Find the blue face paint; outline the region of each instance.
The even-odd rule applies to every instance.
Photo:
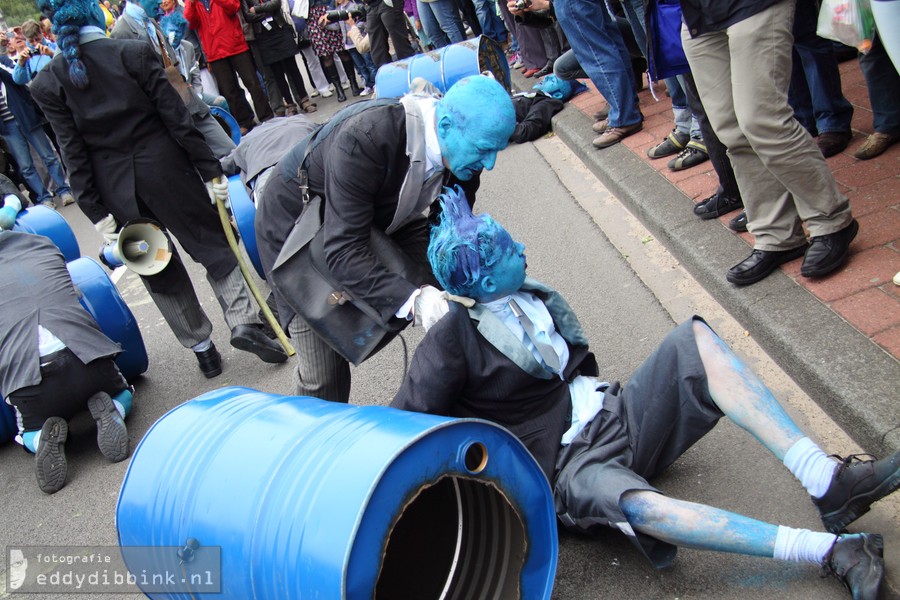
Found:
[[[159,17],[161,0],[140,0],[139,4],[143,9],[148,17],[155,19]]]
[[[439,143],[444,163],[459,180],[467,181],[481,171],[493,169],[497,153],[508,145],[508,141],[515,128],[515,115],[511,100],[501,85],[491,78],[479,75],[465,78],[453,85],[439,103],[436,112],[436,123]]]

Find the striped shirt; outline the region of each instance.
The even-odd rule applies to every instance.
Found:
[[[7,101],[5,93],[1,88],[0,91],[0,121],[6,121],[13,120],[14,116],[10,110]]]

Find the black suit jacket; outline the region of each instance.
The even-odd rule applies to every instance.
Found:
[[[83,212],[95,223],[112,213],[120,225],[138,217],[150,217],[160,222],[184,243],[187,238],[192,241],[189,251],[194,259],[203,263],[214,280],[223,277],[236,267],[236,261],[225,240],[215,208],[211,204],[203,182],[222,174],[221,168],[202,135],[195,127],[181,99],[169,83],[154,51],[148,43],[135,40],[113,40],[101,36],[81,44],[81,55],[91,81],[86,90],[77,89],[69,79],[67,62],[63,54],[58,55],[39,73],[30,86],[33,97],[44,111],[57,136],[73,189]]]
[[[324,200],[325,255],[333,276],[353,297],[363,299],[379,312],[385,325],[419,285],[389,270],[377,260],[368,249],[372,226],[386,232],[394,220],[402,184],[410,167],[410,160],[406,153],[407,138],[405,109],[400,103],[392,103],[363,110],[337,124],[332,132],[315,145],[307,161],[310,195],[321,195]],[[297,178],[297,166],[307,143],[304,139],[280,161],[257,206],[256,229],[260,258],[266,274],[270,272],[286,239],[303,209]],[[390,237],[418,262],[427,266],[428,228],[423,221],[413,221],[410,225],[393,233]],[[447,185],[462,184],[471,203],[480,182],[479,175],[467,182],[460,182],[450,175]],[[279,301],[280,318],[286,324],[294,314],[291,308]],[[361,110],[358,105],[347,108]]]

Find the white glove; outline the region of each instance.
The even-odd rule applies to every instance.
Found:
[[[215,206],[217,200],[221,200],[226,207],[230,207],[230,200],[228,186],[228,181],[226,177],[222,176],[221,177],[217,177],[210,181],[206,182],[206,185],[211,202]]]
[[[109,214],[103,219],[94,225],[96,230],[103,236],[105,242],[113,244],[117,242],[119,235],[117,232],[118,226],[113,215]]]
[[[414,301],[413,308],[414,326],[423,326],[426,331],[429,329],[449,311],[449,306],[446,292],[443,292],[432,286],[423,286]]]

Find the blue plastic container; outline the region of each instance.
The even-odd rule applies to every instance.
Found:
[[[64,218],[56,210],[40,205],[36,205],[19,212],[13,230],[40,235],[50,238],[63,254],[66,262],[73,261],[81,256],[77,240],[71,228]]]
[[[148,367],[148,355],[136,319],[102,266],[92,258],[84,257],[67,263],[68,270],[79,295],[80,302],[98,324],[105,335],[122,346],[122,351],[117,357],[115,361],[123,376],[129,380],[145,372]]]
[[[229,193],[231,206],[236,225],[245,249],[251,263],[259,276],[265,280],[265,275],[260,261],[255,232],[255,224],[256,208],[238,174],[228,177]]]
[[[419,54],[403,60],[385,64],[376,72],[376,97],[381,98],[401,97],[409,91],[412,80],[417,77],[422,77],[434,85],[443,93],[462,78],[488,71],[509,91],[511,87],[510,68],[502,48],[492,39],[482,35],[423,54]]]
[[[491,598],[550,598],[559,548],[551,489],[537,464],[513,434],[488,422],[405,412],[383,407],[359,407],[306,398],[279,396],[232,386],[205,394],[173,409],[153,425],[134,452],[120,492],[116,515],[120,546],[155,546],[159,564],[170,563],[175,550],[196,539],[198,556],[209,547],[221,547],[221,598],[246,600],[254,599]],[[152,598],[191,598],[189,590],[154,593],[142,588]],[[122,551],[132,572],[147,567],[129,562],[127,549]],[[187,580],[193,575],[185,562]]]

